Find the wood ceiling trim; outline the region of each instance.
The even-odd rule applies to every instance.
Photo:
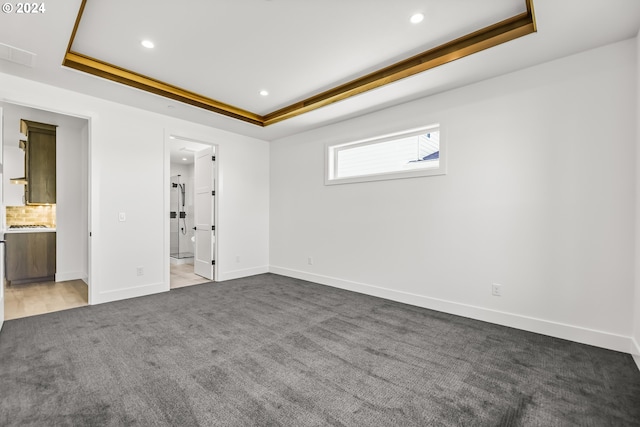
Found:
[[[76,52],[70,51],[64,57],[63,65],[84,72],[162,96],[234,118],[258,125],[263,127],[263,120],[262,116],[247,111],[163,82],[151,78]]]
[[[389,66],[263,116],[251,112],[204,96],[73,51],[72,46],[87,0],[82,1],[62,65],[100,77],[120,83],[256,125],[267,126],[314,110],[425,71],[532,33],[537,32],[532,0],[524,0],[528,11],[464,36]]]
[[[321,107],[382,86],[445,64],[461,58],[535,32],[536,28],[532,9],[529,11],[464,36],[382,69],[299,102],[265,115],[265,126],[290,118]]]

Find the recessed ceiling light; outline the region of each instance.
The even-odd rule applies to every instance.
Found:
[[[151,49],[155,46],[153,42],[149,40],[143,40],[141,43],[142,46],[146,48]]]
[[[262,96],[268,96],[269,94],[269,92],[265,90],[262,90],[258,93]]]
[[[424,14],[420,13],[415,13],[417,14],[412,15],[410,19],[410,22],[414,24],[416,24],[422,22],[424,18]]]
[[[183,161],[187,161],[189,159],[185,158],[182,158]]]

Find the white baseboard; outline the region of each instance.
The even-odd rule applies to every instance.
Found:
[[[220,272],[215,280],[219,282],[230,280],[252,276],[266,273],[270,272],[269,266],[261,266],[248,269],[237,270],[224,272]]]
[[[505,312],[414,294],[316,274],[275,266],[270,266],[270,272],[277,274],[378,297],[407,304],[465,317],[568,340],[621,352],[629,353],[631,337],[619,335],[601,331]]]
[[[639,370],[640,370],[640,343],[639,343],[633,338],[632,337],[631,342],[632,346],[631,353],[632,356],[637,365]]]
[[[99,292],[98,290],[91,294],[92,299],[89,304],[94,305],[132,298],[154,294],[168,291],[169,289],[168,284],[161,282],[160,283],[156,283],[129,288],[112,290]]]
[[[81,272],[64,272],[60,273],[56,272],[55,276],[55,280],[56,282],[60,282],[74,280],[82,280],[85,273]]]

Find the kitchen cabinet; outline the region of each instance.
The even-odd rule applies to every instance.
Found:
[[[20,120],[20,129],[23,134],[27,136],[26,142],[21,142],[21,146],[24,145],[25,149],[25,176],[26,180],[25,189],[25,201],[27,205],[56,204],[56,126],[52,125],[25,120]]]
[[[17,233],[5,232],[6,266],[6,278],[9,284],[25,283],[39,281],[50,281],[55,279],[56,265],[56,232],[23,232]]]

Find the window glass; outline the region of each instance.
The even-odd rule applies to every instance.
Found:
[[[439,125],[433,125],[428,127],[417,129],[388,136],[383,136],[366,140],[343,144],[331,145],[327,147],[327,184],[335,183],[358,182],[371,180],[405,178],[419,176],[443,174],[444,170],[443,165],[444,161]]]

